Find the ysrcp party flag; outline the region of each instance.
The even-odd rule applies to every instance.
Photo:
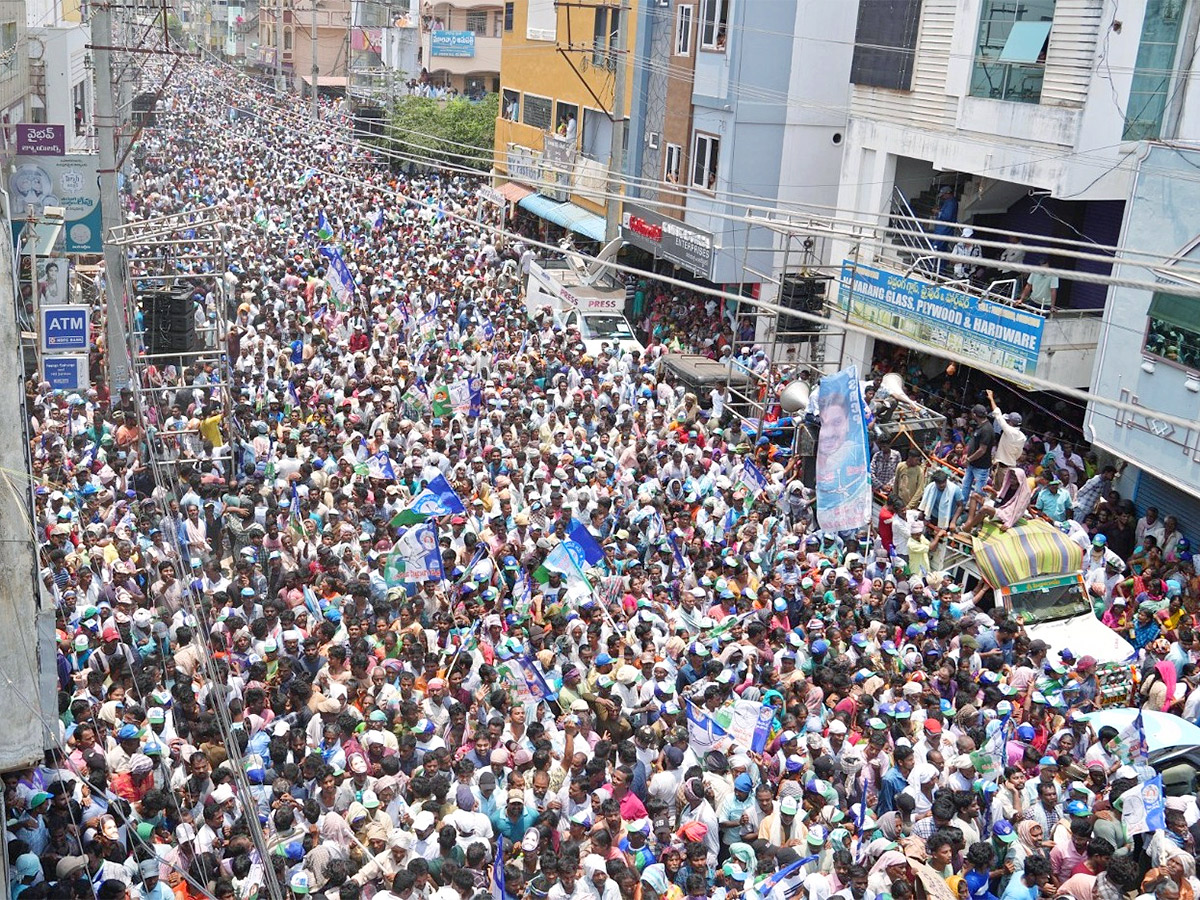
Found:
[[[444,575],[436,526],[431,522],[408,528],[399,538],[389,557],[385,570],[385,579],[390,587],[402,581],[411,590],[423,582],[442,579]]]
[[[332,227],[324,211],[319,211],[317,234],[318,238],[324,242],[328,242],[333,238],[334,234]]]
[[[394,526],[421,523],[434,516],[461,514],[465,511],[465,506],[445,477],[439,474],[415,497],[410,505],[393,517],[390,524]]]
[[[727,739],[727,732],[714,719],[703,710],[696,707],[691,700],[685,700],[686,706],[686,718],[691,746],[697,751],[702,753],[715,748]]]
[[[344,261],[340,251],[336,248],[322,247],[319,252],[327,261],[326,274],[326,280],[334,294],[335,304],[339,310],[344,309],[348,306],[355,287],[355,281]]]
[[[766,477],[758,467],[752,462],[748,460],[744,464],[740,480],[755,498],[760,497],[766,489],[768,483]]]
[[[1122,820],[1126,833],[1130,836],[1165,829],[1165,805],[1161,775],[1157,775],[1123,793],[1120,798]]]
[[[869,523],[872,510],[872,497],[869,478],[869,454],[864,405],[856,367],[852,366],[820,380],[819,397],[820,428],[816,461],[816,509],[818,522],[823,530],[835,532],[856,530]]]
[[[391,481],[396,481],[396,474],[392,463],[386,451],[381,450],[367,459],[367,473],[370,478]]]
[[[544,585],[548,580],[551,572],[556,572],[562,575],[567,583],[576,582],[587,583],[582,570],[586,560],[583,548],[569,539],[561,542],[550,551],[543,562],[533,574],[534,580]]]
[[[587,562],[592,565],[597,565],[603,561],[605,557],[604,550],[582,522],[573,519],[568,533],[569,539],[580,547]]]

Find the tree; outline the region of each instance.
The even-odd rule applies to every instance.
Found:
[[[393,165],[399,168],[414,166],[433,167],[443,164],[486,171],[491,168],[495,123],[498,112],[498,96],[490,93],[478,102],[460,98],[447,101],[424,97],[410,96],[399,98],[394,103],[386,134],[378,143],[393,156]]]

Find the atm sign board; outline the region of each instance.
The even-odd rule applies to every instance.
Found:
[[[40,326],[41,349],[43,353],[86,353],[89,349],[89,307],[80,305],[55,305],[40,308]]]

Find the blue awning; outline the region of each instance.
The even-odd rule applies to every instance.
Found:
[[[518,205],[537,216],[596,241],[604,241],[606,223],[604,218],[592,213],[573,203],[555,201],[539,194],[531,194],[518,201]]]

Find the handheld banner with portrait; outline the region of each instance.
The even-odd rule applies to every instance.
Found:
[[[835,532],[858,530],[871,521],[872,499],[869,477],[869,452],[864,405],[856,367],[852,366],[834,374],[821,377],[818,398],[821,424],[816,457],[816,476],[817,520],[823,530]]]

